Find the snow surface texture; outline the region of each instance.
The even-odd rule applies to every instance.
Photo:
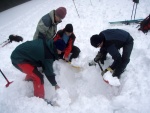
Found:
[[[136,25],[125,26],[127,25],[112,26],[108,24],[109,21],[126,20],[130,19],[133,6],[132,0],[90,0],[74,0],[79,14],[80,18],[78,16],[72,0],[34,0],[10,9],[0,13],[0,43],[8,39],[9,34],[16,34],[21,36],[24,38],[24,42],[32,39],[38,22],[41,17],[53,9],[63,6],[67,8],[67,14],[65,19],[58,26],[58,30],[64,28],[67,23],[72,23],[74,27],[74,32],[77,38],[74,44],[82,50],[79,58],[74,60],[72,63],[82,67],[81,71],[60,60],[54,63],[54,68],[56,75],[56,80],[61,88],[57,92],[51,85],[46,78],[44,78],[45,94],[45,98],[50,100],[53,99],[57,100],[60,107],[53,107],[49,105],[42,99],[33,96],[33,87],[32,82],[28,82],[24,81],[25,75],[12,66],[10,59],[11,52],[21,43],[14,42],[0,49],[0,68],[10,81],[14,81],[7,89],[5,86],[6,82],[2,75],[0,77],[0,113],[149,113],[150,109],[149,107],[150,103],[150,78],[149,74],[150,62],[150,32],[146,35],[136,29]],[[98,51],[98,49],[93,48],[90,44],[90,37],[94,34],[98,34],[99,32],[109,28],[119,28],[127,31],[134,37],[134,46],[130,62],[126,70],[122,75],[120,81],[121,85],[118,87],[113,87],[105,83],[101,75],[101,71],[98,66],[88,66],[88,62],[94,58]],[[150,7],[150,0],[141,0],[137,8],[136,19],[144,18],[149,15]],[[103,69],[107,68],[112,62],[111,56],[108,55],[107,61],[105,61],[105,65],[102,65]]]

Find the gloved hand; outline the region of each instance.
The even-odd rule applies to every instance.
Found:
[[[72,54],[71,52],[68,56],[69,57],[65,57],[65,54],[63,57],[64,60],[68,62],[70,61],[70,58]]]
[[[55,87],[55,91],[56,90],[60,88],[56,83]]]
[[[103,64],[104,64],[104,60],[106,60],[106,56],[99,52],[98,53],[94,59],[95,62],[99,62],[99,61]]]
[[[96,66],[96,62],[93,60],[89,62],[89,66]]]
[[[102,71],[101,75],[103,76],[107,71],[111,71],[109,72],[113,73],[113,70],[109,67],[107,68],[103,71]]]
[[[63,58],[67,63],[69,60],[69,58]]]

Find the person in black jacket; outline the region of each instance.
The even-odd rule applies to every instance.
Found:
[[[92,46],[94,46],[96,48],[101,47],[100,51],[98,53],[94,59],[95,62],[99,62],[99,61],[103,64],[104,64],[104,60],[106,60],[106,56],[108,52],[111,55],[114,60],[114,61],[111,66],[110,66],[102,72],[102,76],[108,71],[112,72],[114,74],[111,76],[120,78],[121,73],[123,72],[130,60],[130,56],[133,48],[133,41],[134,41],[131,35],[127,32],[123,30],[119,29],[109,29],[102,31],[98,36],[97,34],[92,36],[90,40]],[[121,48],[123,49],[122,54],[122,56],[119,52],[120,47]]]

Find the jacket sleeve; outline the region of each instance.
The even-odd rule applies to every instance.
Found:
[[[60,35],[57,33],[53,40],[56,41],[59,39],[60,39]]]
[[[37,26],[36,33],[37,37],[39,34],[43,34],[41,35],[46,36],[47,32],[52,25],[51,19],[49,15],[50,14],[47,14],[41,18]],[[36,38],[35,36],[34,38]]]
[[[73,41],[74,40],[70,39],[64,53],[64,57],[67,58],[68,58],[69,55],[72,49],[73,45]]]
[[[37,30],[45,36],[49,28],[50,27],[45,25],[47,24],[44,24],[44,23],[41,19],[39,23],[38,22]]]
[[[53,71],[53,60],[51,59],[46,59],[45,61],[44,59],[43,66],[44,72],[47,78],[52,85],[55,86],[57,83],[55,79],[55,73]]]
[[[110,69],[114,69],[113,70],[119,67],[117,66],[120,66],[121,62],[121,55],[118,50],[115,46],[114,44],[110,46],[107,48],[108,53],[111,55],[114,60],[114,61],[110,67],[112,68]]]

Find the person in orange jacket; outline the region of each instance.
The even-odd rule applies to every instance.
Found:
[[[56,33],[56,35],[53,40],[54,40],[54,42],[58,40],[59,39],[63,39],[66,44],[66,48],[65,49],[62,53],[63,54],[59,55],[60,59],[64,59],[65,61],[72,62],[70,61],[74,58],[77,58],[79,56],[80,50],[77,46],[74,46],[74,42],[76,38],[76,37],[73,32],[73,28],[72,24],[67,24],[64,29],[60,30]]]

